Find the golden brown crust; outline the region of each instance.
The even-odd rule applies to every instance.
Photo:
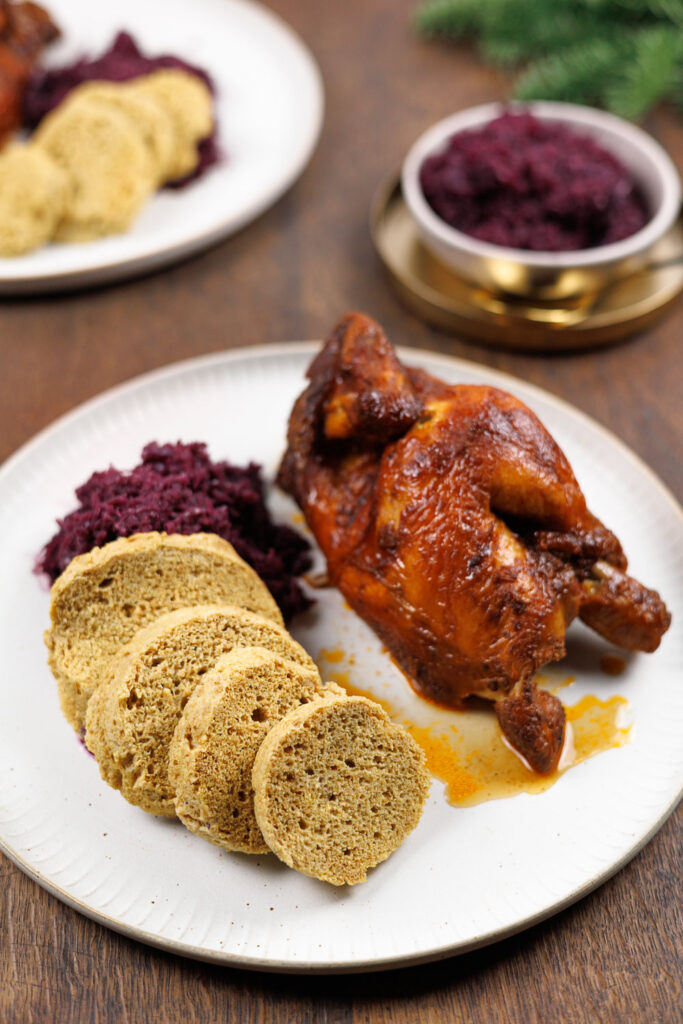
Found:
[[[671,616],[658,593],[645,587],[613,566],[599,561],[593,568],[592,578],[584,581],[582,585],[580,616],[585,623],[609,641],[627,650],[655,651],[671,622]]]
[[[452,705],[473,692],[507,692],[546,663],[563,657],[566,627],[590,601],[581,586],[598,558],[621,570],[627,562],[616,537],[591,514],[566,457],[533,412],[512,395],[493,387],[445,384],[422,371],[402,368],[378,325],[357,313],[343,319],[309,369],[310,383],[293,407],[279,483],[295,497],[327,559],[329,576],[355,611],[369,623],[417,685],[438,702]],[[388,423],[403,391],[406,403],[416,398],[422,411],[397,432],[372,430],[363,411],[371,398],[374,423],[382,425],[384,390]],[[641,649],[653,649],[668,621],[665,614],[649,621],[650,636],[637,639]],[[331,414],[335,428],[331,438],[327,420]],[[621,613],[618,602],[611,601],[615,616]],[[364,333],[374,344],[358,342]]]
[[[60,35],[60,31],[45,8],[34,2],[13,3],[8,0],[0,0],[0,147],[5,142],[6,138],[20,128],[23,118],[23,100],[25,88],[32,70],[45,46]]]
[[[548,774],[556,769],[563,748],[565,728],[565,713],[563,705],[556,696],[539,689],[529,680],[520,686],[519,692],[495,704],[495,710],[502,732],[510,744],[522,755],[533,770],[539,773]]]

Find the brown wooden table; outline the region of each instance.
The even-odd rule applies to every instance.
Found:
[[[372,192],[424,127],[455,109],[502,97],[506,79],[482,67],[472,50],[421,43],[411,29],[412,0],[348,0],[343,4],[321,4],[313,0],[278,0],[273,5],[309,43],[320,61],[327,89],[326,121],[319,149],[302,179],[278,205],[241,234],[207,253],[170,270],[128,284],[69,296],[0,302],[0,461],[61,413],[106,388],[139,373],[192,355],[270,341],[322,337],[342,311],[356,307],[377,317],[394,341],[451,353],[512,372],[562,396],[614,430],[681,496],[680,443],[683,430],[680,340],[683,306],[680,302],[656,328],[618,347],[575,355],[537,357],[487,350],[428,328],[402,309],[386,284],[372,249],[366,220]],[[4,1024],[128,1024],[134,1022],[351,1022],[373,1024],[421,1022],[632,1022],[676,1024],[682,1019],[681,966],[683,927],[680,902],[682,814],[678,813],[631,863],[593,895],[548,922],[488,949],[423,967],[356,977],[292,977],[249,973],[182,960],[117,936],[68,909],[0,857],[0,1021]],[[674,117],[663,110],[648,125],[682,164],[683,135]]]

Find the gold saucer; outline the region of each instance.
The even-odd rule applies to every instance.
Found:
[[[407,307],[425,321],[451,332],[466,334],[485,344],[519,350],[560,351],[610,344],[647,327],[661,315],[683,288],[683,262],[660,265],[683,255],[683,226],[680,219],[652,250],[646,268],[608,283],[598,291],[588,292],[576,298],[549,303],[490,292],[467,281],[441,263],[421,242],[416,226],[404,202],[399,178],[394,177],[379,190],[372,204],[370,224],[374,245],[399,295]]]

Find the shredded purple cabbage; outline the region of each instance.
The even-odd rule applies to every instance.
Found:
[[[265,503],[261,467],[253,462],[245,467],[234,466],[226,461],[212,462],[203,443],[159,444],[151,441],[142,451],[141,463],[128,473],[112,467],[94,474],[75,491],[79,506],[58,523],[59,529],[39,554],[35,572],[46,574],[54,582],[74,557],[118,538],[149,531],[162,531],[187,535],[202,531],[216,533],[231,543],[241,557],[251,565],[268,587],[287,621],[311,604],[295,578],[311,567],[309,543],[292,528],[274,522]]]
[[[560,123],[547,122],[527,113],[505,113],[485,125],[454,134],[443,151],[424,160],[420,172],[420,183],[428,203],[444,221],[466,234],[486,242],[528,250],[553,251],[579,250],[618,241],[639,231],[650,219],[645,202],[625,165],[591,138]]]
[[[23,101],[23,120],[26,127],[34,129],[48,113],[59,105],[72,90],[82,84],[93,80],[123,82],[145,75],[162,68],[175,68],[186,71],[201,78],[214,95],[214,84],[209,74],[203,69],[173,55],[162,55],[151,59],[142,53],[135,40],[128,32],[120,31],[109,48],[96,58],[82,57],[74,63],[55,69],[38,69],[33,72],[28,82]],[[220,161],[221,155],[217,140],[216,127],[212,134],[199,144],[199,164],[190,174],[165,186],[172,188],[181,188],[203,175],[208,168]]]

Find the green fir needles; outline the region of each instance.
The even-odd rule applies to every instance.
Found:
[[[477,38],[483,59],[498,66],[525,67],[515,85],[515,96],[523,100],[542,99],[567,101],[604,106],[619,115],[638,120],[659,100],[669,99],[683,111],[683,0],[429,0],[418,11],[417,26],[428,37]]]

